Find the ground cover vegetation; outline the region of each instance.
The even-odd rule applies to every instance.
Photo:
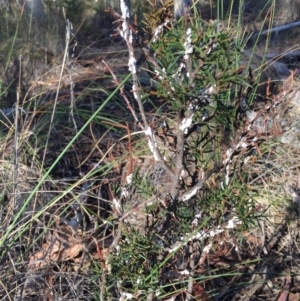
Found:
[[[146,14],[131,18],[129,9],[122,0],[119,9],[107,9],[108,19],[114,20],[112,27],[97,41],[95,32],[75,18],[83,9],[84,1],[72,12],[72,1],[66,1],[67,14],[49,28],[20,14],[17,23],[10,12],[0,23],[7,33],[1,36],[2,58],[1,96],[0,227],[0,300],[299,300],[299,290],[298,171],[299,150],[280,141],[294,124],[289,116],[298,87],[296,70],[291,70],[284,80],[269,76],[273,61],[266,62],[265,55],[253,66],[250,59],[256,56],[246,47],[250,37],[242,29],[242,3],[239,7],[238,21],[231,22],[232,4],[227,12],[227,18],[210,21],[203,19],[196,4],[179,19],[173,18],[173,2],[150,6]],[[274,3],[269,3],[265,18],[266,26],[272,24]],[[38,24],[44,34],[42,42],[34,29]],[[26,45],[22,28],[30,28]],[[52,43],[49,53],[39,43]],[[61,13],[61,7],[52,5],[47,8]],[[67,27],[62,40],[60,25]],[[215,6],[221,13],[222,1]],[[92,44],[81,44],[83,40]]]

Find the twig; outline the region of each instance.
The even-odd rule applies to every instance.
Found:
[[[175,168],[175,172],[172,183],[171,195],[174,200],[178,194],[179,190],[180,179],[181,177],[183,166],[183,162],[184,148],[185,142],[184,131],[180,129],[178,129],[177,134],[176,157]]]
[[[21,76],[22,56],[20,56],[19,65],[19,79],[17,93],[17,100],[15,110],[15,124],[14,143],[14,163],[13,182],[13,192],[14,200],[16,203],[17,193],[18,193],[17,188],[18,182],[17,184],[18,178],[18,140],[19,130],[18,126],[19,120],[19,106],[20,102],[21,82]]]
[[[66,47],[69,47],[71,39],[71,37],[75,40],[74,44],[72,48],[72,51],[71,58],[68,51],[66,51],[66,56],[68,68],[70,83],[70,118],[71,118],[74,125],[75,131],[77,134],[77,126],[76,122],[74,118],[74,108],[75,104],[74,89],[74,83],[72,75],[72,60],[74,56],[75,52],[75,49],[77,45],[77,40],[75,35],[73,32],[73,27],[71,22],[67,19],[65,14],[65,10],[63,8],[63,12],[66,24]]]
[[[136,113],[135,112],[131,105],[129,100],[124,92],[124,86],[120,87],[120,92],[122,97],[126,103],[127,107],[130,111],[132,115],[133,116],[135,121],[140,127],[144,132],[145,129],[143,125],[139,120]],[[114,81],[117,86],[120,86],[120,83],[117,78],[113,71],[107,63],[103,60],[102,59],[103,65],[104,63],[106,67],[108,71],[109,71],[112,76]]]
[[[284,58],[295,59],[296,59],[300,57],[300,51],[294,50],[289,50],[282,53],[270,53],[265,55],[266,59],[269,60],[279,60]],[[298,45],[297,45],[298,47],[300,46]]]
[[[133,169],[133,154],[132,145],[130,129],[128,123],[126,123],[126,127],[128,136],[128,145],[129,155],[129,159],[130,161],[128,174],[126,176],[130,175],[131,173],[132,175]]]
[[[204,184],[213,174],[218,172],[223,168],[223,164],[218,164],[209,172],[205,174],[207,175],[203,175],[202,179],[193,187],[189,190],[178,197],[178,200],[181,201],[185,202],[189,200],[198,193],[198,191],[202,188]]]
[[[288,24],[272,28],[272,29],[263,30],[263,31],[256,33],[252,35],[251,34],[250,40],[255,38],[258,37],[271,34],[273,33],[277,33],[276,34],[282,31],[283,31],[296,27],[300,26],[300,21],[296,21],[298,22],[295,22]]]
[[[188,129],[192,123],[194,114],[193,110],[187,110],[185,117],[181,116],[181,113],[178,113],[178,124],[177,135],[176,154],[175,171],[175,175],[173,179],[171,192],[172,200],[178,195],[179,189],[180,179],[182,174],[183,164],[183,160],[185,144],[185,133]],[[190,77],[192,73],[191,70],[191,58],[189,55],[193,53],[193,49],[191,36],[192,30],[186,26],[186,36],[184,45],[185,49],[184,61],[186,66],[187,72],[189,79],[190,84],[193,79]],[[186,13],[184,17],[187,17]]]
[[[193,295],[193,288],[195,273],[195,262],[193,250],[193,244],[189,246],[190,259],[190,263],[189,263],[191,270],[189,274],[188,284],[186,297],[186,301],[194,300]]]

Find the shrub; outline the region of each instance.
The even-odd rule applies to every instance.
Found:
[[[132,103],[125,99],[129,109],[146,138],[153,161],[147,169],[139,166],[133,176],[127,172],[127,193],[123,194],[124,212],[119,215],[121,236],[110,260],[111,271],[108,276],[109,292],[123,300],[133,298],[140,300],[163,300],[171,297],[176,300],[205,298],[204,286],[214,294],[215,284],[209,278],[219,277],[224,278],[234,271],[235,264],[243,262],[245,254],[240,250],[243,230],[251,228],[264,214],[262,208],[258,209],[254,199],[256,193],[249,184],[252,177],[250,169],[251,161],[257,154],[261,155],[260,146],[264,141],[279,137],[283,133],[282,123],[289,108],[285,96],[292,90],[288,82],[282,92],[275,97],[270,94],[265,96],[264,102],[255,103],[255,80],[250,69],[246,70],[240,63],[244,43],[237,30],[219,21],[207,23],[195,12],[193,16],[186,15],[178,21],[173,20],[170,6],[166,5],[151,15],[146,15],[147,34],[132,30],[125,5],[119,23],[119,32],[126,42],[129,54],[129,69],[132,74]],[[147,110],[147,103],[153,103],[159,108],[157,120],[150,122]],[[209,267],[217,260],[223,257],[228,268],[213,270]],[[149,77],[147,86],[138,81],[144,65]]]

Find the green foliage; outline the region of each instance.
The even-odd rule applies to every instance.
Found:
[[[161,249],[159,244],[155,243],[155,237],[148,237],[142,236],[133,228],[129,227],[126,232],[123,233],[124,235],[122,246],[119,251],[114,252],[110,260],[112,277],[109,278],[114,281],[120,281],[119,285],[124,288],[129,289],[133,294],[140,288],[144,288],[154,283],[158,284],[158,275],[146,278],[145,275],[153,274],[153,270],[157,266],[160,250]]]

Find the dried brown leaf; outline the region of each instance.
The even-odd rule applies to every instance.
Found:
[[[200,301],[209,301],[210,299],[208,295],[202,286],[200,285],[195,281],[194,280],[192,293],[195,300]]]

